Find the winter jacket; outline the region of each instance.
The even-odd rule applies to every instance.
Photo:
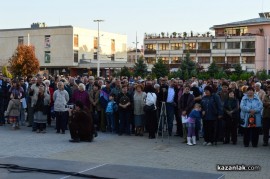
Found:
[[[20,99],[11,99],[9,102],[6,114],[8,116],[20,116],[20,110],[21,106]]]
[[[205,115],[203,116],[203,120],[216,120],[218,117],[223,115],[223,110],[220,97],[216,94],[214,93],[209,96],[203,96],[201,104],[202,106],[202,111],[205,111]]]
[[[252,109],[255,110],[256,126],[257,127],[261,127],[261,114],[263,107],[262,103],[258,96],[256,95],[254,95],[254,97],[250,99],[246,94],[242,99],[241,102],[240,106],[241,110],[241,112],[240,116],[242,120],[243,118],[245,123],[242,125],[240,126],[247,128],[248,126],[248,119],[250,115],[250,112],[248,112]]]
[[[65,90],[56,90],[53,95],[54,105],[54,111],[63,112],[68,110],[69,109],[65,107],[67,103],[69,100],[69,95],[67,91]]]

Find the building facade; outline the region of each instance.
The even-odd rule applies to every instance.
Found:
[[[259,18],[219,25],[215,25],[210,28],[215,34],[211,36],[209,32],[195,37],[193,34],[187,35],[187,33],[179,34],[175,33],[169,37],[162,37],[155,35],[145,35],[144,44],[145,49],[143,53],[148,64],[154,64],[158,58],[162,58],[165,63],[169,65],[171,69],[173,68],[177,69],[188,52],[192,60],[206,69],[213,61],[220,66],[225,66],[230,69],[235,64],[240,63],[244,70],[257,72],[256,71],[265,69],[269,71],[269,63],[270,33],[270,18],[269,13],[261,13]]]
[[[76,75],[84,73],[95,75],[97,71],[97,59],[99,59],[101,72],[101,76],[109,76],[113,70],[117,68],[121,68],[124,66],[130,66],[132,65],[127,63],[127,36],[125,35],[118,34],[100,31],[99,50],[99,58],[98,55],[98,34],[97,30],[92,30],[70,26],[62,26],[48,27],[44,24],[35,23],[31,25],[31,28],[11,29],[4,29],[0,30],[0,60],[2,65],[7,65],[9,59],[14,53],[18,45],[23,44],[27,45],[32,44],[35,48],[36,57],[39,59],[41,70],[46,70],[51,74],[61,74],[66,73],[72,75]]]

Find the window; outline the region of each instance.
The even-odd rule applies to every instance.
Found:
[[[196,43],[185,43],[185,49],[189,50],[190,49],[196,49]]]
[[[245,64],[255,64],[255,57],[253,56],[245,56],[247,57],[242,57],[242,63]]]
[[[45,35],[45,48],[49,48],[50,46],[50,35]]]
[[[217,64],[221,64],[225,63],[225,57],[213,57],[213,62],[215,62]]]
[[[179,50],[183,48],[183,47],[182,43],[172,43],[171,46],[171,50]]]
[[[225,49],[225,43],[223,42],[213,42],[213,47],[211,48],[216,49]]]
[[[240,42],[228,42],[227,45],[228,46],[227,49],[240,49]]]
[[[78,47],[79,45],[79,39],[77,38],[79,38],[77,34],[75,34],[74,37],[74,47]]]
[[[210,63],[210,57],[198,57],[198,63],[202,64],[206,64]]]
[[[94,49],[98,49],[98,38],[96,37],[94,37]]]
[[[227,57],[227,63],[230,64],[236,64],[240,63],[240,58],[238,57]]]
[[[204,50],[209,49],[210,49],[210,42],[199,42],[198,45],[198,49]]]
[[[171,59],[171,63],[181,63],[182,59],[181,57],[172,57]]]
[[[146,44],[145,47],[145,49],[154,50],[156,49],[156,44]]]
[[[167,43],[163,43],[159,44],[159,50],[169,50],[169,44]]]
[[[50,51],[45,51],[44,60],[45,63],[50,63],[50,60],[51,56]]]
[[[74,50],[74,63],[78,63],[78,59],[79,55],[77,50]]]
[[[114,54],[115,54],[115,39],[111,39],[111,53]]]
[[[111,61],[115,61],[115,54],[111,54]]]
[[[242,49],[255,49],[255,41],[243,41],[242,44]]]
[[[97,52],[94,52],[93,59],[96,60],[97,60]]]
[[[23,45],[24,43],[24,37],[23,36],[19,36],[18,39],[18,45]]]

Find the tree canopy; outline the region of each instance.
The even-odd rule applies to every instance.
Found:
[[[134,69],[134,76],[140,76],[144,78],[147,74],[147,66],[144,62],[142,58],[140,58],[136,64],[135,62]]]
[[[164,64],[162,59],[160,58],[159,58],[157,63],[155,63],[152,69],[152,73],[157,77],[157,79],[161,77],[167,76],[169,74],[169,70],[165,64]]]
[[[35,53],[34,46],[23,45],[19,45],[16,50],[13,56],[9,59],[10,69],[14,76],[25,76],[38,73],[40,67],[39,62],[35,55]]]

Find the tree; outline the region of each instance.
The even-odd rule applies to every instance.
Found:
[[[164,64],[161,58],[159,58],[157,63],[155,64],[154,65],[152,71],[155,75],[157,78],[163,77],[167,75],[168,75],[169,71],[168,69]]]
[[[2,74],[7,77],[11,79],[12,78],[12,74],[8,71],[7,66],[3,66],[2,69]]]
[[[130,77],[131,75],[130,71],[129,70],[125,65],[121,70],[120,74],[121,76],[125,76]]]
[[[40,67],[39,62],[35,55],[35,51],[34,46],[20,45],[19,45],[16,50],[16,51],[13,55],[9,60],[10,68],[14,76],[27,76],[29,75],[38,73]]]
[[[234,73],[239,76],[243,73],[242,67],[240,63],[233,65],[234,71],[235,69]]]
[[[147,74],[147,66],[144,62],[142,58],[140,56],[140,60],[139,58],[137,63],[135,63],[134,70],[134,76],[140,76],[144,78]]]
[[[216,64],[215,62],[212,62],[208,68],[208,74],[212,77],[214,77],[215,74],[219,73],[219,68]]]
[[[263,70],[257,73],[259,74],[255,75],[261,80],[265,80],[268,79],[269,75],[268,77],[267,72],[265,69]]]
[[[185,57],[180,66],[181,71],[185,74],[181,75],[185,77],[183,78],[187,77],[187,79],[191,78],[194,75],[196,75],[196,66],[195,62],[192,61],[190,57],[190,55],[188,52]]]

